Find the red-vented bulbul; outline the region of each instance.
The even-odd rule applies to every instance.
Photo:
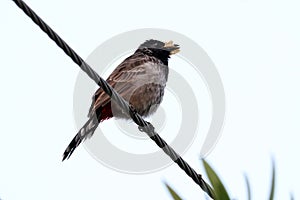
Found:
[[[160,41],[151,39],[140,45],[134,54],[125,59],[110,75],[107,80],[107,81],[134,109],[137,113],[144,117],[155,112],[162,101],[169,71],[168,66],[168,60],[172,54],[179,52],[179,45],[175,44],[171,41],[165,43]],[[63,160],[68,159],[79,144],[86,139],[91,137],[100,122],[113,117],[127,119],[131,118],[119,108],[101,88],[99,88],[94,95],[92,103],[88,115],[89,119],[79,131],[66,149],[63,155]]]

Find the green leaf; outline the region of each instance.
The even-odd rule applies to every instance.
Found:
[[[223,184],[218,176],[207,162],[203,159],[202,160],[203,164],[207,175],[213,187],[215,194],[215,199],[218,200],[230,200],[230,198]]]
[[[244,176],[246,184],[247,190],[247,196],[248,198],[246,199],[251,200],[251,190],[249,180],[246,174]]]
[[[271,188],[269,198],[269,200],[273,200],[274,199],[275,187],[275,173],[276,175],[275,168],[275,163],[273,159],[272,162],[272,173]]]
[[[165,184],[169,192],[173,198],[175,200],[182,200],[182,198],[169,186],[166,182]]]

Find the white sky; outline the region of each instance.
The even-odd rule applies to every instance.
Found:
[[[123,1],[106,1],[102,4],[98,1],[47,1],[27,0],[28,4],[84,58],[103,42],[116,34],[139,28],[163,28],[182,33],[197,42],[209,55],[217,67],[224,84],[227,103],[226,120],[222,136],[216,147],[207,159],[221,176],[230,192],[231,196],[237,199],[246,199],[246,194],[243,173],[247,173],[250,179],[254,199],[266,199],[269,192],[271,168],[271,156],[275,158],[277,173],[276,199],[287,199],[292,191],[296,199],[300,197],[299,176],[299,139],[300,99],[299,88],[300,62],[299,55],[300,51],[299,2],[295,1],[238,0],[220,1],[160,1],[156,0],[144,2],[135,0]],[[0,114],[1,127],[0,154],[0,196],[3,200],[38,199],[168,199],[169,196],[161,181],[167,181],[186,199],[204,199],[202,191],[175,164],[154,174],[140,175],[123,174],[107,168],[96,161],[80,146],[69,161],[61,163],[61,155],[70,140],[76,132],[73,116],[73,88],[79,68],[22,13],[11,0],[0,1],[0,21],[1,27],[0,48],[1,58],[0,89],[1,93]],[[196,144],[202,144],[198,139],[183,157],[200,172],[204,172],[197,158],[201,148]]]

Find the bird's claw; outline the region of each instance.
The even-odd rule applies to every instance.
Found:
[[[151,123],[147,122],[146,121],[146,126],[139,126],[138,129],[142,132],[146,132],[149,136],[151,134],[152,137],[155,133],[154,128],[154,127]]]

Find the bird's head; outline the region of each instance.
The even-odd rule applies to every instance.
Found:
[[[173,41],[165,42],[163,42],[156,40],[151,39],[146,41],[140,45],[137,51],[141,51],[146,54],[152,56],[154,56],[164,61],[164,60],[168,60],[169,56],[177,53],[181,50],[180,49],[179,45],[173,43]]]

